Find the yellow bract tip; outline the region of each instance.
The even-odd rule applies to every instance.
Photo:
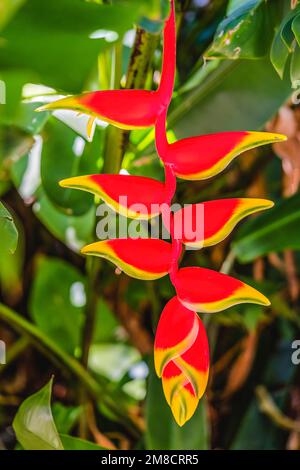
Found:
[[[35,111],[38,112],[52,111],[62,109],[67,109],[74,110],[79,109],[79,106],[77,100],[75,96],[68,96],[70,97],[63,98],[43,105],[37,108]]]

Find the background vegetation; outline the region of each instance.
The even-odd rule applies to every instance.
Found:
[[[162,307],[174,293],[167,277],[156,283],[136,281],[116,272],[110,263],[91,264],[79,255],[80,248],[95,239],[96,211],[99,202],[89,195],[59,188],[58,181],[66,177],[97,172],[127,172],[163,179],[163,169],[155,154],[152,130],[128,132],[101,125],[97,126],[93,141],[87,143],[83,120],[66,113],[34,113],[35,108],[55,95],[110,88],[156,88],[161,67],[161,29],[168,10],[168,0],[88,0],[0,0],[0,78],[6,86],[6,104],[0,104],[0,337],[7,345],[6,365],[0,365],[0,447],[34,449],[94,449],[98,448],[141,449],[299,449],[300,415],[299,369],[291,361],[293,339],[300,338],[299,284],[300,254],[300,197],[298,192],[300,177],[300,115],[297,88],[300,82],[300,8],[296,0],[177,0],[178,51],[176,89],[169,116],[169,139],[220,131],[265,129],[289,135],[287,143],[244,154],[217,179],[204,182],[180,182],[177,199],[188,203],[233,196],[267,197],[276,201],[276,207],[267,213],[248,220],[223,243],[211,249],[194,252],[184,261],[230,273],[257,287],[272,299],[272,307],[238,306],[218,315],[204,316],[210,339],[212,367],[208,391],[193,419],[181,429],[176,425],[162,394],[161,383],[154,375],[152,361],[153,335]]]

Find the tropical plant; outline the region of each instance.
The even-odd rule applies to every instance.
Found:
[[[298,260],[292,250],[298,250],[297,106],[285,104],[292,91],[290,78],[283,73],[290,54],[292,85],[297,86],[297,35],[298,1],[212,1],[200,7],[194,2],[115,0],[109,6],[100,1],[68,0],[40,3],[36,0],[16,2],[3,1],[4,16],[0,24],[0,77],[6,85],[6,104],[1,105],[1,183],[0,232],[5,242],[1,248],[0,277],[3,301],[0,307],[4,338],[8,345],[7,363],[0,370],[3,380],[3,434],[7,440],[7,426],[12,422],[17,441],[25,449],[87,449],[135,447],[150,449],[267,448],[292,447],[298,427],[297,421],[285,416],[289,386],[297,383],[291,345],[298,328],[297,303],[299,292],[297,273]],[[102,237],[106,224],[118,228],[125,223],[125,235],[95,242],[95,232]],[[232,231],[245,217],[274,205],[267,197],[280,201],[275,208],[244,223],[235,236]],[[280,160],[273,155],[282,157],[286,191],[282,197]],[[160,235],[167,240],[149,235],[161,219]],[[170,414],[154,371],[162,380],[164,394],[175,419]],[[25,379],[19,390],[12,380],[19,375]],[[110,260],[118,267],[115,272],[98,257]],[[173,201],[189,204],[174,212]],[[253,149],[271,143],[274,150]],[[30,396],[19,407],[20,395]],[[141,236],[131,237],[132,226]],[[176,61],[176,28],[179,42]],[[228,165],[245,151],[245,156]],[[162,52],[158,41],[163,36]],[[297,406],[292,405],[297,420]],[[211,178],[224,172],[216,181]]]

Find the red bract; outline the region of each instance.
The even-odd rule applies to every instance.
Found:
[[[207,385],[209,368],[209,349],[207,337],[205,329],[201,321],[194,311],[189,310],[182,305],[176,296],[168,302],[161,315],[157,328],[154,349],[155,347],[155,367],[158,376],[162,378],[164,392],[167,400],[172,410],[177,423],[181,426],[193,415],[199,400],[204,393]]]
[[[65,187],[79,189],[90,192],[101,197],[102,200],[120,214],[130,218],[148,219],[152,217],[160,214],[160,206],[165,203],[167,198],[166,187],[163,183],[153,179],[139,176],[123,175],[94,175],[74,177],[61,181],[60,186]]]
[[[125,272],[132,277],[143,280],[152,280],[160,278],[168,274],[171,268],[172,258],[172,245],[160,239],[140,239],[115,239],[97,242],[87,246],[81,250],[83,254],[94,255],[108,259]]]
[[[241,219],[250,214],[271,207],[273,202],[261,199],[229,199],[200,203],[183,209],[173,215],[169,209],[176,189],[176,176],[187,180],[204,179],[218,174],[241,152],[268,143],[284,140],[284,136],[259,132],[232,132],[188,138],[169,145],[167,138],[166,126],[167,113],[173,91],[176,62],[176,42],[174,0],[171,0],[171,13],[164,30],[164,49],[161,82],[158,91],[128,90],[101,91],[68,98],[46,105],[42,109],[75,109],[98,117],[123,128],[146,127],[155,125],[155,136],[157,152],[165,167],[165,183],[142,177],[118,175],[95,175],[72,178],[61,182],[61,186],[85,190],[94,193],[120,213],[129,217],[144,219],[160,214],[171,236],[172,244],[156,239],[122,239],[97,242],[84,248],[82,253],[107,258],[132,277],[146,280],[157,279],[168,274],[178,294],[166,306],[161,316],[157,329],[155,343],[155,365],[157,373],[162,379],[164,392],[177,423],[181,426],[191,418],[207,385],[209,364],[209,351],[205,328],[195,312],[211,313],[223,310],[233,305],[246,302],[269,305],[269,300],[255,289],[236,279],[214,271],[198,267],[178,269],[183,244],[199,248],[212,245],[224,239]],[[199,207],[204,215],[200,220],[196,217]],[[127,197],[126,203],[121,201],[119,197]],[[200,223],[200,232],[193,233]]]
[[[176,63],[176,43],[174,42],[175,32],[175,15],[173,1],[172,3],[170,16],[166,23],[164,31],[164,45],[162,75],[160,86],[157,91],[133,90],[118,90],[98,91],[64,98],[40,107],[38,111],[49,111],[61,109],[72,110],[87,114],[93,117],[98,118],[123,129],[146,128],[155,125],[158,116],[169,104],[172,96]]]
[[[225,169],[230,163],[235,158],[247,150],[263,145],[286,140],[286,137],[279,134],[275,134],[263,132],[227,132],[215,134],[205,135],[183,139],[169,145],[166,135],[166,116],[163,112],[157,121],[156,130],[156,141],[159,154],[164,162],[172,163],[176,176],[185,180],[203,180],[215,176]]]
[[[178,238],[186,245],[195,248],[200,248],[214,245],[225,239],[239,222],[245,217],[253,213],[273,207],[273,202],[265,199],[245,198],[239,198],[237,199],[230,199],[216,200],[190,205],[178,211],[174,214],[174,227],[176,238]],[[199,224],[203,223],[202,227],[194,226],[193,221],[195,221]]]
[[[270,305],[269,300],[262,294],[255,289],[244,283],[232,277],[209,269],[197,267],[179,269],[175,281],[175,286],[177,293],[179,299],[185,307],[201,313],[212,313],[224,310],[234,305],[244,303],[253,303],[263,305]]]

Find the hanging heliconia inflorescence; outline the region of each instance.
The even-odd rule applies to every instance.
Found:
[[[258,211],[272,207],[273,203],[267,200],[243,198],[218,200],[201,203],[204,211],[204,226],[200,234],[191,239],[180,228],[185,217],[189,218],[192,226],[198,204],[171,214],[170,205],[176,190],[176,177],[186,180],[203,180],[217,175],[236,157],[244,151],[266,144],[285,140],[285,136],[261,132],[229,132],[188,138],[169,144],[166,132],[167,113],[173,93],[176,65],[176,36],[174,0],[171,0],[171,12],[164,29],[163,63],[160,86],[157,91],[133,90],[116,90],[92,92],[65,98],[43,106],[40,110],[66,109],[79,111],[91,116],[91,121],[98,118],[123,129],[133,129],[154,126],[157,151],[165,169],[165,184],[150,178],[127,175],[108,175],[102,174],[70,178],[59,183],[64,187],[84,190],[97,195],[119,213],[130,218],[147,219],[161,215],[173,243],[157,239],[116,239],[97,242],[85,247],[81,253],[107,258],[130,276],[144,280],[153,280],[169,275],[177,295],[169,301],[161,314],[156,333],[154,351],[156,372],[162,379],[164,394],[177,423],[181,426],[192,417],[207,385],[209,373],[209,348],[205,328],[197,313],[214,313],[240,303],[254,303],[267,306],[269,302],[265,296],[243,282],[221,273],[199,267],[178,268],[184,245],[200,248],[213,245],[223,240],[243,217]],[[126,204],[119,203],[122,198],[126,197]]]

